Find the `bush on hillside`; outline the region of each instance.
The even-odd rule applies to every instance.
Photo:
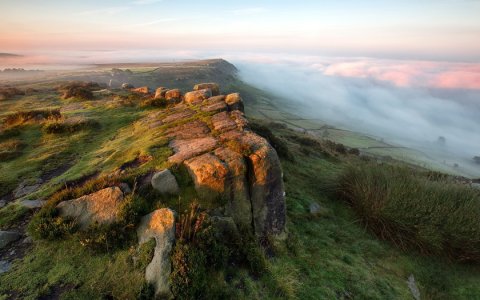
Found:
[[[52,134],[73,133],[83,130],[94,129],[99,127],[101,125],[97,121],[89,119],[80,119],[76,120],[58,121],[51,122],[44,124],[43,129],[46,133]]]
[[[62,93],[61,99],[66,99],[75,98],[81,100],[93,100],[94,98],[92,91],[96,89],[100,88],[99,83],[89,82],[72,82],[65,84],[58,87],[58,91]]]
[[[458,260],[465,261],[480,261],[480,192],[469,187],[444,180],[432,181],[425,175],[411,169],[385,165],[381,166],[367,163],[347,167],[336,181],[336,191],[341,198],[349,202],[362,219],[366,226],[381,238],[392,241],[395,245],[403,249],[413,246],[426,253],[445,254]]]
[[[40,121],[53,120],[57,120],[61,118],[61,114],[59,109],[48,109],[44,110],[37,110],[23,111],[19,111],[15,113],[9,114],[4,118],[4,125],[9,126],[22,124],[26,123],[30,121]]]

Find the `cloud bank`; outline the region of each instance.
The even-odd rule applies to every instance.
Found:
[[[254,62],[244,61],[236,63],[240,67],[242,80],[278,95],[287,100],[298,108],[297,114],[312,118],[319,118],[343,128],[366,133],[384,138],[388,142],[418,149],[430,155],[468,163],[476,155],[480,155],[480,107],[478,102],[480,98],[480,67],[475,64],[460,64],[440,62],[393,61],[369,59],[309,58],[280,59],[276,60],[271,57],[263,61],[257,57]],[[445,137],[446,146],[440,146],[437,142],[439,137]]]

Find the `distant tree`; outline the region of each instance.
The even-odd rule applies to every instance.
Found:
[[[473,159],[475,163],[480,164],[480,156],[474,156]]]
[[[437,140],[437,143],[441,145],[445,145],[446,143],[446,138],[442,136],[439,136]]]

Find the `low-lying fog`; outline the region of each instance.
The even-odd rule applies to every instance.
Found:
[[[339,127],[376,136],[390,143],[414,148],[449,164],[456,163],[476,176],[480,176],[480,165],[473,163],[473,156],[480,156],[480,67],[471,64],[435,63],[367,59],[310,59],[272,60],[252,62],[243,61],[236,64],[244,81],[273,93],[296,105],[298,109],[297,113],[309,118],[319,118]]]
[[[53,54],[28,55],[7,60],[0,58],[0,67],[27,67],[45,69],[70,67],[98,63],[148,62],[171,61],[212,57],[222,57],[235,64],[240,71],[241,78],[248,83],[266,90],[283,98],[296,107],[296,114],[308,118],[319,118],[339,127],[369,134],[383,139],[389,143],[415,148],[451,165],[457,163],[470,173],[480,177],[480,165],[473,163],[473,156],[480,156],[480,64],[394,60],[363,58],[330,58],[311,56],[274,55],[218,53],[139,51],[124,52],[104,51],[81,52],[61,56]]]

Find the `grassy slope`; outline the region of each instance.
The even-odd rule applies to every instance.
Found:
[[[287,205],[289,221],[287,225],[292,236],[292,251],[278,256],[273,262],[277,277],[286,282],[300,299],[410,299],[406,281],[409,275],[414,274],[424,299],[474,299],[480,295],[480,287],[476,284],[480,277],[480,268],[451,263],[439,258],[420,256],[417,252],[403,253],[387,243],[379,241],[361,226],[359,220],[349,207],[327,195],[322,188],[322,183],[335,178],[342,167],[349,163],[355,163],[356,157],[342,157],[338,159],[325,159],[315,155],[305,156],[300,150],[299,145],[290,144],[290,148],[294,151],[296,158],[295,162],[283,161],[287,193]],[[323,208],[323,212],[318,216],[311,216],[308,210],[311,202],[318,202]],[[277,135],[282,136],[282,132],[276,131]],[[283,132],[286,136],[292,133]]]
[[[361,226],[359,220],[349,207],[333,198],[323,191],[322,183],[331,180],[347,162],[355,161],[356,157],[325,158],[311,150],[308,156],[299,144],[289,141],[288,146],[295,156],[295,162],[282,161],[286,181],[289,236],[286,247],[279,247],[275,256],[269,260],[269,272],[259,278],[253,277],[243,270],[236,270],[236,274],[227,282],[222,279],[226,289],[230,289],[236,294],[236,298],[363,299],[411,299],[406,280],[411,273],[415,276],[424,299],[475,299],[480,293],[478,283],[480,272],[479,268],[454,264],[439,258],[420,256],[417,252],[408,253],[400,252],[388,243],[379,241]],[[43,169],[53,168],[73,158],[74,165],[39,192],[39,196],[48,195],[65,180],[74,179],[97,170],[109,171],[140,154],[153,154],[156,159],[141,169],[160,166],[168,155],[163,139],[146,134],[145,128],[132,122],[149,113],[151,109],[141,109],[126,107],[111,109],[98,102],[84,103],[84,108],[68,113],[73,115],[82,114],[100,121],[102,130],[98,132],[83,132],[70,136],[61,137],[44,135],[38,125],[28,125],[22,133],[22,139],[30,142],[23,156],[7,163],[2,162],[0,172],[10,177],[2,178],[2,184],[10,188],[19,182],[13,179],[41,176]],[[48,242],[36,241],[33,250],[22,260],[17,262],[12,272],[0,276],[0,293],[17,288],[25,297],[33,299],[40,295],[50,295],[64,291],[62,297],[74,299],[99,298],[108,295],[123,299],[130,299],[136,296],[143,282],[142,270],[136,269],[130,262],[131,255],[128,249],[120,250],[104,255],[94,255],[79,245],[78,240],[72,239],[64,241]],[[254,105],[262,105],[262,92],[240,83],[228,87],[228,90],[245,92],[248,118],[257,117]],[[62,102],[51,93],[41,107],[58,107]],[[318,216],[312,216],[307,209],[312,202],[318,202],[324,209]],[[274,129],[275,134],[287,140],[287,136],[297,133],[284,129]],[[16,101],[6,105],[12,105],[12,109],[28,107],[28,103]]]

